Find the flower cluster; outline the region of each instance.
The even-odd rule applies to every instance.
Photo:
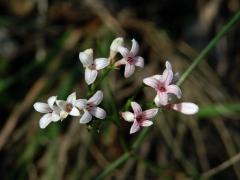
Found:
[[[154,123],[150,120],[157,115],[159,108],[163,108],[172,109],[188,115],[194,114],[198,111],[198,107],[196,104],[188,102],[176,103],[172,103],[172,96],[176,96],[179,100],[182,95],[181,89],[176,84],[179,78],[179,74],[177,73],[173,74],[172,65],[167,60],[166,67],[163,73],[151,76],[143,79],[143,83],[155,89],[156,93],[154,100],[157,107],[143,111],[139,104],[136,102],[130,102],[134,113],[127,111],[121,113],[121,117],[125,120],[133,123],[130,129],[130,134],[137,132],[142,127],[147,127],[152,125]],[[100,119],[104,119],[106,116],[106,111],[98,106],[103,99],[103,93],[99,90],[89,99],[77,99],[75,92],[69,95],[66,100],[57,100],[57,96],[53,96],[48,99],[46,103],[38,102],[33,105],[37,112],[44,113],[39,122],[40,128],[44,128],[52,122],[62,121],[64,119],[68,117],[68,115],[80,117],[80,123],[88,123],[92,120],[93,116]],[[138,42],[134,39],[132,39],[132,45],[130,50],[124,46],[124,39],[121,37],[114,39],[110,47],[109,58],[94,58],[93,49],[88,49],[79,53],[79,59],[85,69],[85,80],[88,86],[96,81],[99,71],[109,66],[112,67],[116,67],[125,66],[124,77],[127,78],[133,75],[136,67],[144,68],[144,59],[140,56],[138,56],[139,46]],[[115,59],[118,52],[122,57],[121,59],[117,60]]]
[[[166,67],[163,73],[164,74],[159,74],[148,77],[143,79],[143,83],[146,85],[151,87],[155,89],[156,93],[157,93],[154,99],[154,101],[157,107],[171,109],[182,113],[187,115],[191,115],[197,113],[199,108],[196,104],[190,102],[172,103],[171,102],[171,95],[173,95],[180,99],[182,95],[182,91],[181,90],[176,84],[179,78],[179,74],[177,73],[173,74],[172,68],[171,64],[167,61],[166,62]],[[148,120],[152,118],[157,114],[158,109],[156,108],[147,110],[147,111],[142,112],[141,107],[135,102],[131,104],[133,109],[134,113],[128,112],[123,112],[122,115],[123,119],[127,121],[133,122],[133,123],[130,130],[130,134],[137,132],[140,128],[140,126],[147,127],[145,126],[150,126],[154,123]]]
[[[60,120],[62,121],[64,119],[69,115],[74,116],[80,116],[80,123],[84,124],[88,123],[92,120],[92,116],[93,116],[100,119],[104,119],[106,116],[106,111],[99,107],[98,106],[101,102],[103,98],[103,94],[102,91],[98,91],[89,99],[78,99],[76,98],[76,94],[75,92],[71,94],[68,96],[66,101],[64,100],[57,100],[57,96],[53,96],[48,99],[47,103],[39,102],[37,102],[33,105],[36,111],[46,114],[41,117],[41,118],[39,122],[40,128],[44,128],[50,124],[52,122],[56,122]],[[81,116],[81,112],[82,111],[83,111],[83,115]]]

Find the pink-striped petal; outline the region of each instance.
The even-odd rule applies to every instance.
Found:
[[[163,92],[158,92],[154,100],[155,103],[158,107],[163,105],[163,106],[167,104],[168,102],[168,98],[167,93]]]
[[[134,39],[132,39],[132,46],[130,52],[133,56],[137,56],[135,55],[137,54],[139,50],[139,46],[138,42]]]
[[[130,130],[130,134],[132,134],[136,132],[140,129],[140,126],[138,122],[136,121],[134,121],[132,125]]]
[[[134,72],[135,70],[135,66],[134,65],[130,65],[128,62],[125,67],[125,71],[124,74],[125,78],[127,78],[131,76]]]
[[[166,87],[167,93],[170,93],[175,95],[180,99],[182,94],[181,89],[176,85],[170,85]]]
[[[87,103],[87,100],[85,99],[78,99],[76,100],[74,105],[81,110],[85,108]]]
[[[188,102],[182,102],[184,103],[174,104],[171,106],[172,109],[187,115],[192,115],[197,113],[199,109],[199,108],[196,104]]]
[[[88,103],[93,103],[95,105],[99,105],[101,102],[103,98],[103,94],[102,91],[98,90],[88,101]]]
[[[149,120],[146,120],[142,122],[141,123],[140,125],[144,127],[148,127],[152,125],[153,123],[153,122]]]
[[[80,119],[80,123],[83,124],[89,123],[92,119],[92,115],[87,111],[86,110]]]
[[[151,76],[152,77],[145,78],[143,79],[143,83],[155,89],[157,89],[159,82],[157,79]]]
[[[135,66],[137,66],[143,68],[144,66],[144,59],[142,57],[138,56],[134,58],[135,60]]]
[[[162,75],[161,82],[165,84],[166,86],[170,84],[171,83],[173,78],[173,74],[172,70],[166,69],[165,69]]]
[[[122,112],[121,115],[124,120],[129,122],[133,122],[134,120],[134,114],[130,112],[126,111],[128,112]]]
[[[100,119],[104,119],[106,117],[106,113],[105,110],[101,109],[103,108],[98,107],[94,107],[90,112],[92,115]]]
[[[141,107],[138,103],[134,102],[131,102],[131,105],[135,115],[137,115],[141,113],[142,113],[142,111]]]
[[[85,80],[88,85],[92,84],[96,79],[98,72],[97,74],[97,70],[92,70],[88,68],[86,68],[85,71]]]
[[[128,56],[129,52],[130,51],[126,48],[121,46],[119,47],[118,48],[118,52],[124,57]]]
[[[104,68],[109,65],[110,62],[109,59],[105,58],[98,58],[96,59],[95,59],[94,63],[96,66],[96,70],[99,70]]]
[[[143,114],[146,119],[150,119],[154,117],[155,117],[158,112],[158,108],[152,108],[154,109],[150,109],[143,112]]]

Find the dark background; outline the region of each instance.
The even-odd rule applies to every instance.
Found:
[[[56,95],[60,98],[64,98],[73,91],[77,92],[78,97],[85,97],[87,87],[84,81],[84,72],[77,54],[87,48],[93,48],[96,56],[108,57],[109,47],[114,37],[123,36],[128,44],[133,37],[140,43],[140,54],[145,60],[145,70],[136,69],[135,75],[128,79],[123,78],[123,70],[113,72],[102,84],[102,89],[106,95],[102,105],[110,115],[115,110],[119,111],[129,98],[134,95],[137,102],[143,104],[153,98],[154,92],[146,87],[139,91],[141,80],[145,77],[162,72],[166,59],[171,62],[174,70],[182,74],[201,51],[239,9],[240,5],[239,0],[198,0],[194,1],[184,0],[180,1],[176,0],[118,0],[114,1],[108,0],[61,0],[0,0],[0,135],[0,179],[92,179],[101,172],[114,160],[121,156],[138,135],[129,135],[130,124],[121,120],[119,128],[108,118],[92,129],[83,125],[79,125],[78,118],[68,118],[62,122],[50,124],[46,129],[42,130],[38,125],[40,114],[35,112],[32,106],[35,101],[46,101],[49,96]],[[197,115],[189,117],[171,111],[161,113],[151,131],[145,139],[134,157],[130,159],[107,177],[107,179],[184,179],[188,177],[200,178],[204,173],[226,161],[238,154],[240,149],[240,100],[240,70],[240,26],[239,21],[217,44],[204,61],[181,86],[184,95],[182,100],[197,103],[201,108]],[[209,178],[215,179],[240,179],[240,164],[237,159],[232,165]]]

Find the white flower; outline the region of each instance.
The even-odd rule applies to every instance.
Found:
[[[84,99],[80,99],[76,100],[76,106],[84,111],[84,113],[80,119],[80,123],[85,124],[91,121],[93,116],[100,119],[104,119],[106,116],[106,111],[99,107],[97,107],[101,102],[103,98],[103,94],[102,91],[98,91],[88,100]]]
[[[59,107],[61,110],[60,115],[61,119],[63,119],[67,117],[68,115],[75,116],[80,116],[80,112],[79,111],[76,107],[75,105],[76,99],[76,93],[74,92],[68,96],[66,101],[62,100],[57,100],[56,102]]]
[[[122,46],[124,41],[122,37],[117,37],[119,38],[115,38],[111,44],[110,49],[110,58],[114,58],[115,56],[118,52],[118,47]]]
[[[84,51],[79,53],[79,58],[81,62],[86,69],[85,70],[85,80],[88,85],[92,84],[96,79],[98,72],[98,70],[100,70],[104,68],[110,64],[109,59],[105,58],[98,58],[94,60],[93,59],[93,51],[92,49],[88,49]]]
[[[135,70],[135,66],[137,66],[143,68],[144,66],[144,60],[141,56],[137,56],[137,54],[139,50],[139,45],[135,39],[132,39],[132,46],[130,51],[126,48],[121,46],[119,47],[118,48],[119,53],[123,56],[123,58],[115,63],[115,65],[116,67],[121,65],[125,65],[124,77],[127,78],[131,76],[134,72]]]
[[[47,102],[49,103],[37,102],[33,105],[33,106],[35,110],[41,113],[45,113],[46,114],[42,116],[39,122],[39,125],[42,129],[49,125],[51,122],[55,122],[59,120],[60,120],[60,108],[53,104],[56,102],[57,96],[53,96],[49,98]]]

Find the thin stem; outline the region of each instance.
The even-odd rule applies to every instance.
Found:
[[[184,73],[181,77],[180,79],[177,83],[177,85],[181,85],[191,73],[198,65],[199,63],[203,61],[206,56],[209,52],[209,51],[213,49],[213,48],[222,37],[237,23],[240,18],[240,9],[229,21],[225,26],[223,26],[219,33],[214,37],[211,41],[201,52],[198,56]]]
[[[203,61],[205,57],[209,52],[225,34],[227,32],[237,23],[240,18],[240,9],[229,21],[213,39],[202,51],[199,55],[193,62],[190,66],[185,72],[177,83],[179,85],[181,85],[187,78],[191,73],[199,64],[199,63]],[[133,144],[130,152],[127,152],[125,153],[107,167],[106,168],[97,178],[98,180],[103,178],[106,176],[118,167],[123,163],[128,160],[131,156],[131,152],[135,151],[138,148],[145,137],[150,130],[150,128],[145,128],[147,129],[143,129]]]

